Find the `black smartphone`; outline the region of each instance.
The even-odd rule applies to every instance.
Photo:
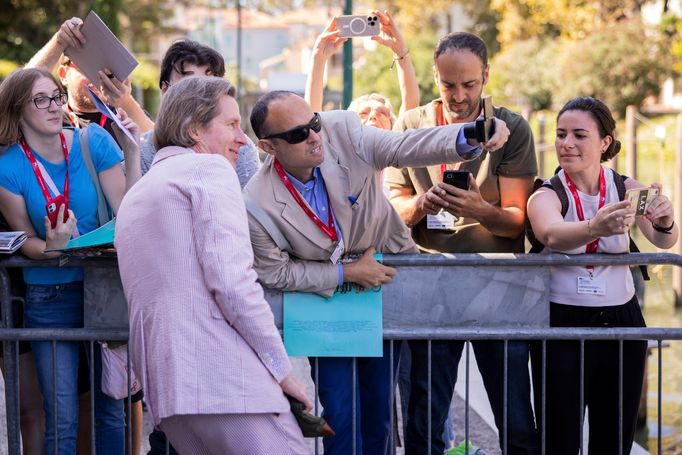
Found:
[[[443,174],[443,182],[461,189],[465,190],[469,190],[469,179],[470,173],[469,171],[455,170],[445,170]]]

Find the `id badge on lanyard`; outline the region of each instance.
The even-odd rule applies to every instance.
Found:
[[[333,264],[337,264],[343,255],[345,246],[342,238],[339,238],[336,230],[331,203],[329,205],[327,225],[314,213],[296,190],[278,160],[274,159],[273,165],[280,179],[297,203],[318,228],[329,237],[331,241],[336,243],[335,249],[330,258],[330,260]]]
[[[594,274],[595,266],[589,265],[585,267],[589,276],[577,276],[577,294],[582,295],[606,295],[606,280],[603,278],[597,278]],[[576,213],[579,221],[584,221],[585,219],[582,203],[578,194],[577,189],[574,183],[567,172],[564,172],[567,185],[572,196],[576,207]],[[599,201],[598,210],[602,208],[605,204],[606,194],[606,185],[603,168],[600,166],[599,185]],[[597,252],[600,238],[598,238],[586,245],[586,254],[593,254]]]

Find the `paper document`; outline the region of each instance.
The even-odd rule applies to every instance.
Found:
[[[380,288],[359,292],[353,290],[344,293],[336,292],[330,299],[311,293],[285,292],[283,299],[283,312],[284,342],[287,353],[292,356],[335,357],[379,357],[383,355],[382,344],[383,334],[382,293]]]
[[[73,250],[100,247],[106,247],[113,246],[115,226],[115,218],[97,229],[73,239],[68,242],[65,247],[57,250],[46,250],[46,252],[53,251],[72,252]]]
[[[64,52],[94,86],[99,86],[99,70],[109,69],[118,80],[123,81],[128,78],[138,63],[134,56],[123,45],[94,11],[90,11],[81,28],[81,32],[85,36],[86,42],[81,48],[67,47]]]
[[[12,231],[10,232],[0,232],[0,253],[7,254],[11,254],[18,250],[28,239],[24,231]]]
[[[134,143],[136,142],[134,138],[127,128],[125,128],[117,116],[97,95],[90,87],[87,87],[87,91],[93,103],[96,107],[99,112],[112,120],[116,124],[119,129],[123,131],[130,140]]]

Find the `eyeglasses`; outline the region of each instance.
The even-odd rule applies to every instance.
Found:
[[[48,109],[53,102],[59,107],[67,103],[68,98],[67,93],[61,92],[60,93],[51,97],[47,96],[38,96],[31,99],[37,109]]]
[[[321,132],[321,120],[319,113],[315,113],[313,117],[308,124],[298,126],[282,133],[272,134],[265,137],[262,139],[275,139],[277,138],[285,140],[288,144],[298,144],[308,139],[311,130],[317,133]]]

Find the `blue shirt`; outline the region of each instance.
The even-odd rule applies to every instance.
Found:
[[[17,143],[0,154],[0,186],[15,194],[23,197],[32,226],[40,238],[45,239],[44,217],[46,213],[46,201],[30,163]],[[74,213],[77,219],[77,227],[80,234],[84,234],[97,228],[97,197],[96,190],[82,158],[79,135],[79,130],[75,128],[73,141],[69,156],[69,207]],[[121,163],[123,157],[121,151],[112,137],[98,125],[91,124],[89,131],[89,147],[95,169],[99,173]],[[64,267],[66,268],[24,268],[24,280],[30,284],[59,284],[82,280],[83,273],[81,268]],[[63,193],[66,171],[65,161],[55,164],[42,158],[39,151],[33,150],[36,159],[43,164],[47,172],[54,182],[58,190]]]
[[[317,216],[321,219],[323,223],[327,224],[329,217],[329,212],[331,211],[334,222],[337,238],[342,239],[342,235],[341,231],[330,204],[325,184],[318,166],[313,170],[313,177],[310,181],[303,183],[298,180],[286,171],[285,172],[295,188],[307,203]],[[338,262],[338,285],[343,285],[343,265]]]

